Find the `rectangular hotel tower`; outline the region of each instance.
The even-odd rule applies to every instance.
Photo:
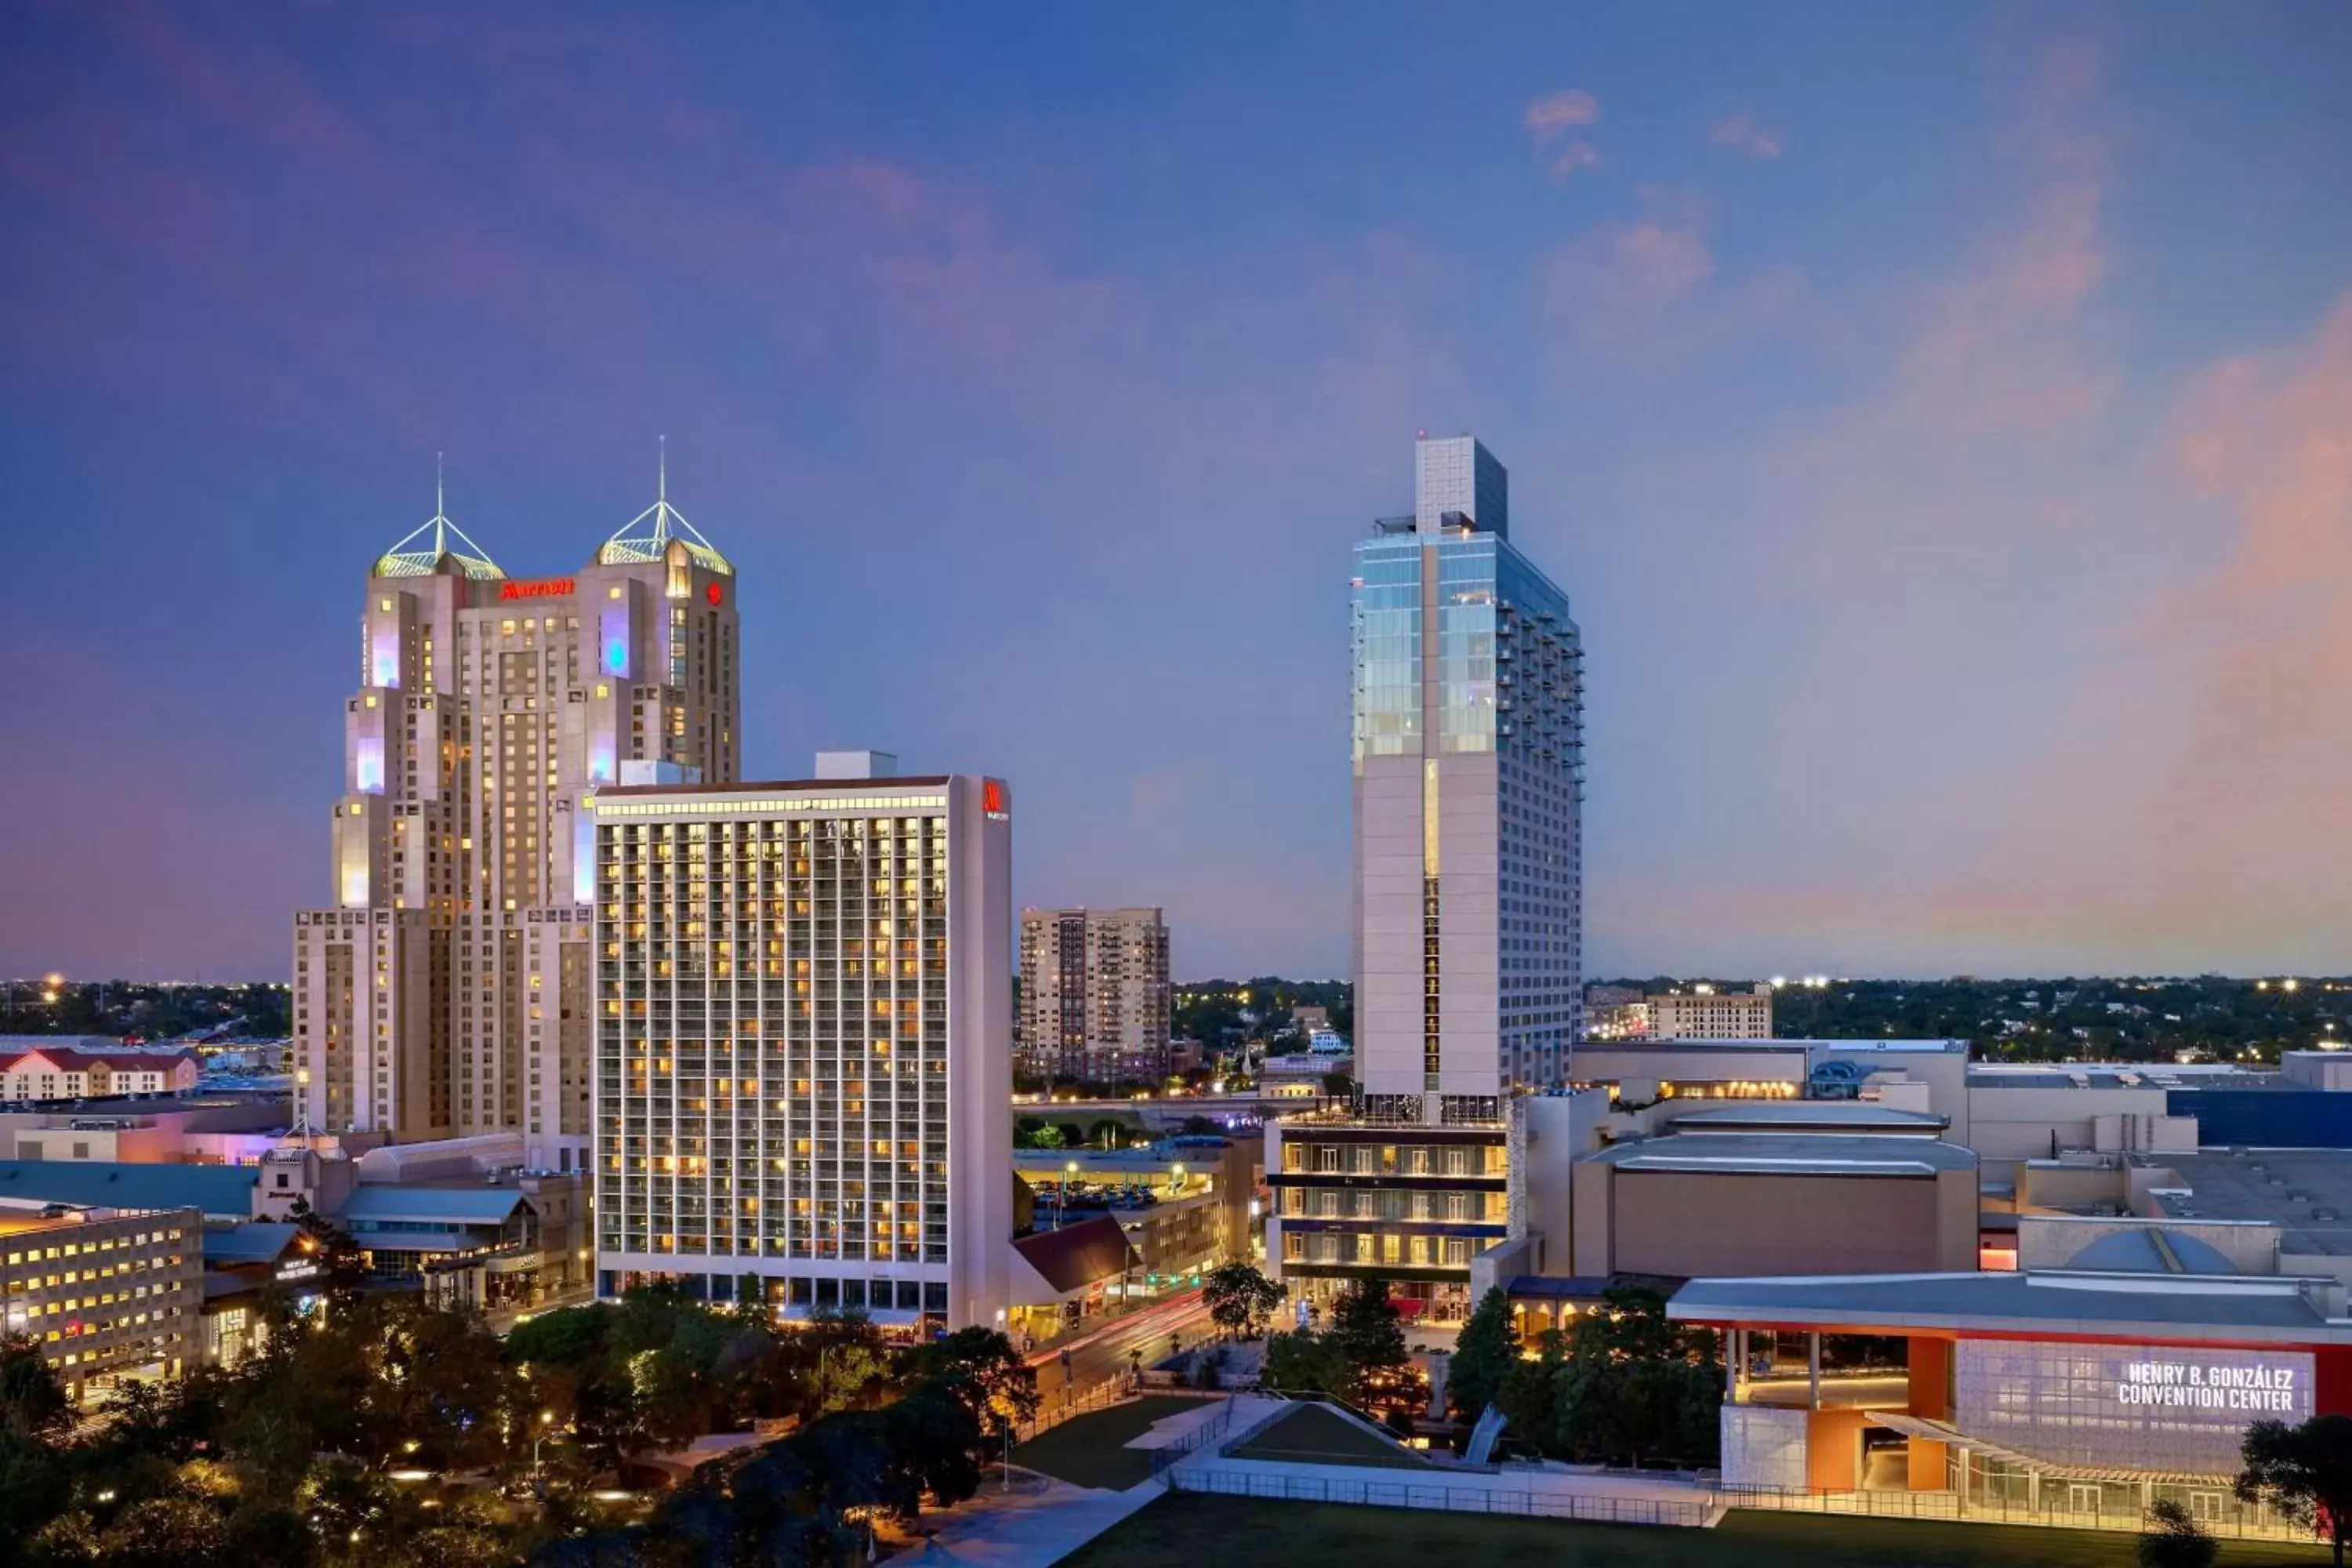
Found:
[[[1010,1107],[1012,942],[1009,795],[1002,781],[968,776],[894,777],[859,768],[856,774],[791,783],[600,790],[593,801],[596,865],[596,1215],[599,1293],[611,1296],[644,1281],[676,1281],[694,1297],[737,1301],[747,1288],[790,1317],[822,1309],[860,1309],[883,1324],[1003,1327],[1013,1220]]]

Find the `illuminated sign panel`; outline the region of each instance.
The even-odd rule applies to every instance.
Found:
[[[575,592],[575,579],[569,577],[527,581],[507,581],[502,584],[499,597],[505,600],[570,596]]]
[[[992,820],[1009,821],[1009,807],[1007,793],[1004,784],[999,780],[990,778],[982,780],[982,803],[984,815]]]
[[[2049,1463],[2217,1475],[2236,1473],[2243,1428],[2260,1418],[2298,1423],[2314,1413],[2314,1361],[2310,1352],[1964,1340],[1955,1348],[1955,1426]]]

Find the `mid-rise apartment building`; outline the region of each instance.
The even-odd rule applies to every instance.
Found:
[[[1016,1047],[1027,1071],[1088,1083],[1125,1081],[1138,1076],[1165,1076],[1172,1023],[1169,936],[1161,909],[1024,910],[1020,935],[1020,1024]]]
[[[1718,991],[1706,986],[1647,996],[1650,1037],[1663,1039],[1768,1039],[1773,1037],[1772,998],[1770,985],[1759,984],[1749,992]]]
[[[815,780],[708,786],[621,786],[595,792],[596,1247],[599,1293],[613,1296],[643,1280],[674,1280],[695,1297],[735,1300],[745,1275],[787,1316],[822,1308],[861,1309],[884,1324],[1002,1325],[1013,1223],[1010,1099],[1012,936],[1009,793],[1002,781],[968,775],[893,776],[882,753],[825,753]]]
[[[1513,1096],[1562,1085],[1581,1022],[1582,676],[1580,638],[1565,594],[1509,542],[1507,473],[1478,442],[1466,436],[1418,443],[1414,513],[1380,521],[1356,547],[1353,586],[1356,1103],[1283,1120],[1269,1126],[1268,1173],[1278,1197],[1268,1228],[1268,1259],[1307,1295],[1363,1274],[1380,1274],[1439,1321],[1465,1313],[1471,1258],[1508,1234],[1506,1186]]]
[[[197,1208],[158,1210],[88,1206],[0,1199],[0,1301],[5,1301],[5,1336],[33,1342],[77,1402],[92,1402],[117,1376],[175,1377],[202,1358],[196,1332],[203,1301],[204,1214]]]
[[[1767,1039],[1773,1037],[1772,987],[1759,984],[1746,991],[1725,991],[1702,984],[1688,989],[1607,1001],[1588,994],[1586,1038],[1601,1041],[1650,1038],[1665,1040]]]
[[[737,775],[740,666],[733,566],[667,501],[666,476],[655,501],[568,576],[512,579],[436,507],[436,516],[373,563],[360,627],[361,683],[345,703],[343,791],[331,819],[331,902],[296,914],[292,1005],[299,1105],[307,1126],[321,1132],[383,1131],[401,1140],[520,1131],[534,1168],[583,1169],[590,1146],[593,854],[584,796],[644,765],[720,784]]]

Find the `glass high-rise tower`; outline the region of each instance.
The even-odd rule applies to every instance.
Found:
[[[1325,1299],[1354,1279],[1377,1279],[1424,1321],[1458,1323],[1470,1311],[1478,1258],[1525,1235],[1512,1160],[1530,1102],[1514,1096],[1563,1084],[1580,1023],[1582,683],[1580,638],[1564,594],[1509,543],[1507,471],[1467,436],[1418,444],[1415,512],[1379,522],[1356,546],[1353,584],[1356,1099],[1269,1123],[1267,1259],[1297,1297]]]
[[[1566,595],[1509,542],[1507,473],[1480,444],[1466,437],[1419,442],[1415,513],[1382,521],[1355,547],[1353,734],[1358,1079],[1377,1110],[1434,1121],[1494,1115],[1500,1096],[1562,1082],[1580,1020],[1582,677],[1579,637]]]

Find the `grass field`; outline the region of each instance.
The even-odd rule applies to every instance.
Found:
[[[1192,1568],[1238,1552],[1264,1568],[1343,1563],[1349,1568],[1424,1568],[1434,1553],[1457,1552],[1465,1561],[1571,1563],[1578,1568],[2134,1568],[2137,1539],[2126,1534],[1749,1511],[1733,1512],[1716,1531],[1624,1527],[1178,1494],[1157,1500],[1098,1539],[1061,1560],[1058,1568]],[[2329,1561],[2325,1550],[2265,1543],[2224,1542],[2221,1568],[2317,1564]]]
[[[1013,1463],[1086,1487],[1125,1489],[1150,1477],[1150,1450],[1125,1448],[1124,1445],[1163,1418],[1202,1407],[1200,1400],[1165,1395],[1149,1396],[1066,1421],[1013,1449]]]
[[[1301,1405],[1232,1451],[1230,1458],[1305,1463],[1413,1469],[1428,1469],[1428,1464],[1411,1452],[1370,1433],[1323,1405]]]

